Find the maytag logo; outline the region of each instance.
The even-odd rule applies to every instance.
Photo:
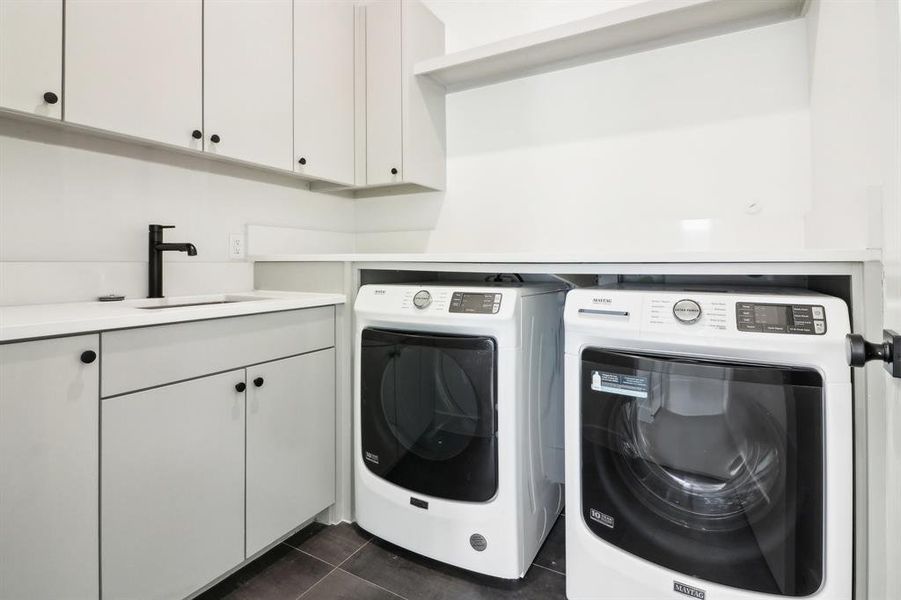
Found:
[[[592,298],[592,303],[595,304],[600,304],[607,305],[612,304],[612,299],[608,298],[600,298],[594,297],[596,298]]]
[[[610,528],[614,528],[615,522],[614,516],[613,517],[593,508],[590,508],[590,518],[595,521]]]
[[[386,294],[386,290],[384,289],[377,289],[373,291],[374,295],[384,295]]]
[[[379,464],[379,457],[378,455],[368,451],[366,451],[365,454],[365,458],[366,460],[375,464]]]
[[[699,600],[705,600],[706,596],[705,591],[674,580],[673,585],[673,589],[674,591]]]

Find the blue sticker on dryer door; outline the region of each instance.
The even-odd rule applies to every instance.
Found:
[[[649,387],[649,377],[640,375],[629,375],[592,370],[591,390],[640,398],[647,398]]]

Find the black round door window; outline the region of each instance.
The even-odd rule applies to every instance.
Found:
[[[386,365],[381,382],[382,409],[386,422],[397,441],[408,451],[424,459],[439,462],[451,459],[462,453],[479,430],[479,399],[470,377],[451,355],[436,349],[419,348],[412,350],[404,348]],[[392,400],[401,397],[407,399],[401,411]],[[384,399],[392,399],[391,405],[385,404]],[[418,388],[400,390],[398,386]]]
[[[693,396],[690,410],[680,410],[678,404],[667,402],[665,394],[658,406],[653,398],[623,403],[614,418],[613,430],[621,432],[619,454],[626,484],[643,503],[659,516],[681,526],[703,531],[727,531],[742,528],[766,516],[770,509],[783,500],[786,465],[785,429],[774,416],[752,397],[743,397],[738,389],[732,389],[727,395],[705,399]]]

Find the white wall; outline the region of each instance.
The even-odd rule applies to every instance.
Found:
[[[448,180],[446,193],[357,200],[356,221],[358,250],[461,251],[582,251],[642,247],[655,250],[774,248],[804,248],[805,217],[811,206],[809,83],[807,32],[803,19],[451,94],[447,102]],[[481,3],[434,0],[427,4],[445,21],[449,51],[620,6],[626,2],[511,2]]]
[[[173,295],[252,290],[252,263],[227,258],[228,233],[242,232],[249,223],[338,231],[353,231],[353,201],[343,197],[307,192],[306,185],[295,179],[122,142],[106,140],[37,123],[26,123],[0,117],[0,305],[10,304],[89,300],[110,292],[141,298],[147,294],[147,225],[154,222],[178,226],[165,232],[167,241],[191,241],[199,248],[197,257],[168,252],[165,257],[165,294]]]

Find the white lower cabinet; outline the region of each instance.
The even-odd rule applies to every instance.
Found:
[[[246,556],[250,557],[335,502],[335,461],[333,449],[335,445],[335,350],[329,349],[254,366],[247,369],[247,431]]]
[[[0,345],[0,599],[11,600],[97,599],[99,594],[98,557],[98,459],[99,335],[85,335],[64,338]]]
[[[244,561],[244,455],[245,415],[244,373],[243,369],[102,400],[101,565],[103,600],[183,598]]]
[[[103,376],[100,421],[101,474],[100,515],[101,592],[104,600],[141,599],[176,599],[190,596],[303,524],[335,502],[335,312],[332,306],[102,333]],[[95,379],[93,393],[96,402],[98,391]]]

